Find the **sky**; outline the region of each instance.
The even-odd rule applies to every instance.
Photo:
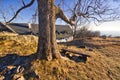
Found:
[[[0,11],[1,9],[7,17],[7,21],[8,20],[14,15],[14,12],[15,11],[19,9],[22,5],[21,0],[0,0],[0,5],[3,7],[0,7]],[[30,22],[33,14],[35,13],[37,5],[36,0],[35,0],[34,4],[30,7],[25,9],[26,10],[21,11],[17,17],[13,22]],[[32,0],[24,0],[26,4],[30,2]],[[13,10],[11,8],[15,9],[14,10],[13,12]],[[3,20],[4,19],[0,20],[3,21]]]
[[[91,23],[91,28],[95,30],[108,31],[120,31],[120,21],[111,21],[109,22],[105,22],[98,25],[96,25],[93,23]]]
[[[116,36],[120,36],[120,21],[111,21],[109,22],[105,22],[98,25],[97,25],[93,23],[89,24],[91,25],[89,26],[90,30],[96,31],[100,31],[101,33],[101,35],[107,35]]]
[[[22,6],[21,0],[0,0],[0,5],[3,7],[0,7],[0,20],[2,22],[4,21],[1,16],[3,15],[2,13],[1,15],[1,11],[5,13],[3,14],[5,15],[7,20],[8,20],[14,15],[13,12],[18,9]],[[89,25],[93,27],[91,27],[92,29],[93,30],[97,30],[103,32],[109,32],[111,31],[116,32],[120,32],[120,21],[109,21],[111,22],[106,22],[96,26],[96,25],[92,23]],[[35,13],[37,5],[37,0],[35,0],[35,3],[30,7],[26,9],[21,12],[20,13],[16,19],[15,18],[14,22],[18,22],[27,23],[32,21],[32,15]],[[120,4],[120,0],[114,0],[118,2],[114,2],[114,4],[112,0],[111,0],[109,0],[110,5],[114,7],[116,7],[116,4],[117,6],[119,2],[119,6]],[[56,22],[56,24],[65,24],[65,22],[60,20],[59,18]],[[72,0],[65,0],[65,4],[66,2],[69,6],[70,5],[72,4]],[[60,1],[61,0],[56,0],[55,4],[57,5]],[[25,0],[25,2],[26,4],[32,0]],[[65,9],[66,7],[64,6],[61,8]],[[68,16],[69,18],[69,14],[65,14]],[[120,33],[117,34],[119,37]]]

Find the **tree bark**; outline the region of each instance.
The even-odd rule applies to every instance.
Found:
[[[37,55],[39,59],[42,59],[51,60],[55,58],[59,58],[61,57],[59,52],[57,48],[56,36],[55,19],[56,21],[55,13],[54,0],[38,0],[38,5],[39,21],[39,36],[38,45],[37,54],[39,55]]]

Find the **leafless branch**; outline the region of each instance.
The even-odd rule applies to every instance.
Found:
[[[108,21],[115,20],[119,18],[120,19],[119,11],[116,12],[116,10],[120,10],[116,8],[116,9],[108,5],[106,0],[73,0],[72,7],[68,5],[70,4],[65,3],[64,5],[66,6],[68,11],[71,11],[69,12],[73,14],[71,16],[71,20],[74,20],[76,23],[77,24],[73,27],[75,27],[74,29],[78,28],[77,27],[77,25],[82,25],[87,23],[94,22],[96,25],[96,22],[100,22],[104,21],[102,22]]]
[[[33,4],[35,0],[31,0],[31,2],[25,5],[24,1],[22,0],[22,1],[24,5],[24,6],[17,10],[14,16],[8,21],[5,23],[9,23],[16,18],[20,11],[24,10],[24,9],[29,7]]]
[[[25,7],[25,3],[24,0],[22,0],[22,3]]]
[[[6,17],[5,13],[1,10],[0,11],[2,19],[3,17],[4,22],[6,22]]]

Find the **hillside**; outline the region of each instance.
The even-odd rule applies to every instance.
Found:
[[[35,36],[29,35],[19,35],[8,33],[0,33],[0,80],[4,80],[2,79],[9,80],[54,80],[120,80],[120,49],[120,38],[105,38],[107,39],[101,38],[93,38],[81,39],[77,39],[71,42],[67,43],[60,44],[58,45],[59,49],[64,48],[72,49],[83,53],[89,54],[92,57],[88,58],[88,59],[86,63],[82,62],[77,62],[73,60],[67,59],[69,58],[65,58],[58,60],[49,61],[41,60],[42,61],[34,59],[34,55],[36,51],[37,47],[37,39],[39,39]],[[84,44],[85,48],[81,48]]]

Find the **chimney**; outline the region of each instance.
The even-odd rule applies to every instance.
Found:
[[[30,23],[28,23],[28,28],[31,29],[32,28],[32,24]]]

